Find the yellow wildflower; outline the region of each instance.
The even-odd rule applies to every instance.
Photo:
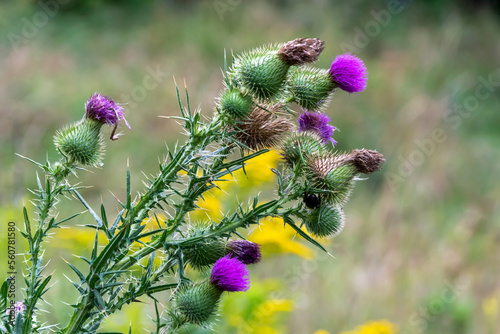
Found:
[[[273,181],[276,176],[271,170],[271,168],[277,168],[278,163],[281,158],[280,154],[275,149],[251,159],[247,162],[244,169],[240,169],[233,173],[234,178],[238,184],[238,187],[245,188],[260,186],[264,183]]]
[[[274,280],[266,280],[262,282],[253,282],[248,292],[236,298],[225,298],[221,310],[222,316],[228,320],[226,324],[221,323],[219,328],[215,328],[217,332],[229,332],[229,329],[235,329],[237,334],[273,334],[284,333],[283,323],[283,319],[282,315],[293,310],[294,303],[290,300],[282,299],[269,299],[270,295],[275,293],[281,287],[281,282]],[[223,327],[228,325],[230,327]]]
[[[482,302],[482,309],[485,316],[489,318],[494,319],[498,316],[499,306],[498,300],[495,296],[490,298],[484,299]]]
[[[331,333],[325,330],[321,329],[319,330],[317,330],[313,333],[316,334],[329,334]]]
[[[260,244],[263,255],[286,253],[290,253],[295,254],[304,258],[309,259],[313,257],[313,251],[302,243],[295,240],[296,235],[296,231],[289,226],[284,224],[282,218],[267,217],[263,220],[261,220],[260,225],[253,230],[247,238],[251,241]]]
[[[397,326],[384,319],[376,321],[370,321],[360,326],[356,327],[356,329],[349,331],[341,332],[340,334],[397,334]]]

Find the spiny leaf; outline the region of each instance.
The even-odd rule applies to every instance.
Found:
[[[66,262],[73,271],[77,274],[80,279],[80,284],[84,284],[86,281],[86,279],[84,275],[73,265],[71,263],[66,261]]]
[[[328,251],[320,244],[301,229],[295,223],[289,216],[285,215],[284,214],[283,219],[283,220],[290,226],[300,235],[305,239],[323,251],[328,253]]]
[[[93,210],[90,206],[79,193],[77,190],[72,190],[72,191],[93,217],[96,222],[97,222],[99,228],[100,227],[104,224],[103,223],[101,219]]]

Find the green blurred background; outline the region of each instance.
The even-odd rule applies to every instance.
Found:
[[[22,226],[21,206],[31,198],[26,190],[35,186],[35,166],[14,155],[18,153],[38,161],[58,158],[51,141],[55,130],[82,117],[86,99],[97,90],[123,103],[132,130],[115,142],[109,142],[104,168],[79,174],[79,183],[94,186],[82,192],[95,208],[103,201],[111,210],[119,208],[110,192],[123,198],[126,166],[129,160],[134,190],[141,191],[143,174],[156,174],[158,159],[166,156],[165,148],[185,139],[177,122],[157,116],[178,114],[174,83],[188,86],[192,106],[198,106],[207,117],[213,112],[214,100],[221,90],[224,51],[237,53],[268,43],[283,42],[299,37],[318,37],[326,42],[326,48],[316,65],[327,68],[335,55],[350,51],[364,60],[370,73],[367,90],[358,96],[337,91],[327,111],[338,130],[335,134],[339,151],[361,148],[377,149],[388,159],[385,168],[358,185],[346,209],[347,223],[343,233],[326,246],[336,259],[317,253],[312,260],[292,253],[270,256],[251,271],[257,289],[249,295],[253,300],[283,300],[274,310],[281,313],[266,330],[237,329],[226,306],[215,331],[223,333],[340,333],[372,320],[386,319],[395,328],[377,331],[376,326],[358,327],[357,333],[498,333],[500,290],[500,153],[500,23],[498,2],[490,1],[261,1],[224,0],[188,1],[23,0],[2,2],[0,6],[0,162],[0,223],[13,221]],[[56,275],[58,281],[45,308],[52,314],[46,319],[66,323],[69,312],[59,301],[74,302],[71,285],[62,274],[69,273],[62,259],[70,260],[75,247],[89,250],[91,240],[70,240],[73,248],[60,248],[56,237],[46,253],[52,261],[47,271]],[[152,330],[150,306],[133,306],[109,320],[108,329],[124,331],[132,324],[134,334]],[[83,210],[76,201],[64,200],[59,206],[63,214]],[[250,298],[237,293],[227,298],[228,306]],[[271,179],[268,185],[260,185],[244,196],[274,187]],[[91,223],[87,215],[69,225]],[[2,274],[7,265],[2,252]],[[2,228],[2,245],[7,230]]]

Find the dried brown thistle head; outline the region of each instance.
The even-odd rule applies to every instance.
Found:
[[[290,66],[295,65],[300,65],[306,63],[310,63],[316,61],[324,48],[324,42],[316,38],[299,38],[292,41],[287,42],[278,52],[278,54],[282,60]]]
[[[347,157],[347,162],[351,163],[356,169],[360,173],[369,174],[377,171],[381,169],[381,165],[385,162],[383,155],[378,152],[373,150],[363,149],[354,149]]]
[[[237,129],[236,139],[248,147],[253,150],[258,150],[264,148],[268,148],[276,146],[282,139],[285,134],[295,129],[295,127],[281,110],[281,105],[273,105],[269,106],[266,106],[266,110],[260,107],[255,107],[253,111],[246,118],[236,125]]]

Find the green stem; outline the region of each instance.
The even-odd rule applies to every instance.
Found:
[[[49,230],[45,230],[45,225],[49,217],[50,210],[56,202],[58,197],[66,187],[59,182],[54,182],[50,191],[39,187],[41,205],[37,205],[38,211],[38,225],[34,236],[27,239],[28,240],[31,266],[29,269],[29,278],[27,281],[26,297],[25,302],[26,309],[22,332],[24,334],[28,334],[32,333],[32,324],[33,314],[38,300],[41,296],[41,293],[37,295],[37,287],[39,284],[43,265],[40,260],[39,255],[44,237]],[[46,184],[50,187],[50,181]]]

